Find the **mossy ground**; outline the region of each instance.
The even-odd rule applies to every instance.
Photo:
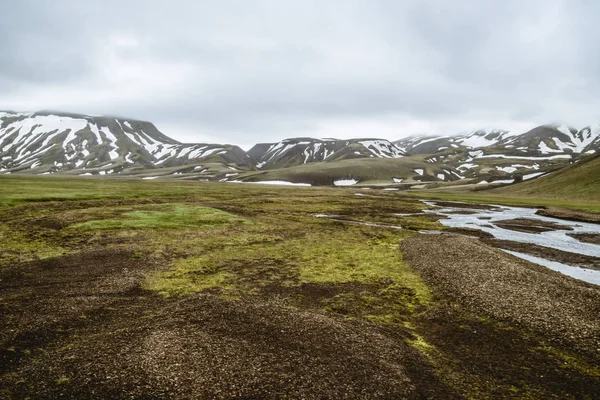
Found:
[[[154,205],[150,208],[146,210],[142,210],[125,212],[117,218],[94,220],[71,226],[76,229],[88,229],[92,230],[111,229],[181,229],[201,227],[203,225],[219,225],[228,224],[249,223],[249,221],[235,215],[213,208],[186,205],[168,204],[163,204],[159,205]]]
[[[565,349],[537,341],[513,327],[509,338],[497,321],[487,321],[477,342],[462,348],[475,353],[492,354],[504,375],[495,375],[481,363],[470,369],[467,355],[444,336],[451,332],[468,341],[468,333],[461,335],[461,326],[480,323],[480,316],[468,316],[435,297],[419,275],[403,259],[398,243],[424,229],[444,229],[430,216],[400,216],[395,214],[415,213],[427,207],[416,199],[389,192],[363,191],[369,196],[356,196],[353,189],[288,188],[184,182],[159,182],[65,178],[1,177],[0,182],[0,284],[8,291],[0,299],[0,309],[6,324],[0,336],[0,394],[61,393],[82,383],[76,369],[64,366],[90,352],[89,341],[104,343],[110,350],[114,336],[140,324],[147,330],[165,329],[158,320],[178,317],[179,325],[195,320],[195,310],[168,312],[159,307],[174,307],[187,299],[212,299],[223,307],[234,307],[239,304],[283,304],[292,312],[310,312],[360,327],[367,326],[415,349],[422,358],[414,377],[432,367],[441,379],[465,397],[515,397],[514,389],[550,397],[565,390],[539,388],[533,373],[522,377],[518,368],[534,369],[560,358],[580,367],[567,371],[583,378],[574,382],[599,379],[589,360]],[[366,226],[314,217],[315,214],[334,214],[343,219],[391,224],[405,229]],[[48,320],[46,298],[63,298],[63,291],[70,292],[68,307],[59,302]],[[512,341],[515,359],[501,359],[498,339]],[[124,297],[91,309],[89,303],[105,296],[112,299],[117,294]],[[30,377],[32,371],[46,371],[48,380],[48,387]],[[525,357],[530,351],[537,355],[532,360]],[[311,343],[311,348],[319,349],[319,343]],[[222,322],[237,326],[236,320]],[[30,291],[39,284],[39,293]],[[139,333],[145,341],[148,332]]]

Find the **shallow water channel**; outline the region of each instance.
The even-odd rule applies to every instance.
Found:
[[[457,207],[446,206],[425,210],[426,213],[432,213],[442,215],[448,218],[438,221],[444,225],[450,227],[479,229],[492,235],[497,239],[533,244],[563,251],[596,257],[600,257],[600,245],[582,242],[568,234],[590,233],[595,234],[600,234],[600,224],[571,221],[537,215],[537,209],[532,208],[512,207],[496,205],[490,205],[489,209],[470,208],[464,203],[457,203]],[[518,252],[503,250],[512,255],[549,268],[564,274],[593,284],[600,285],[600,271],[573,266]],[[502,228],[496,224],[500,221],[514,220],[522,218],[555,224],[555,229],[538,233],[528,233]],[[422,201],[433,207],[437,206],[436,201]]]
[[[438,221],[448,227],[477,229],[490,234],[496,239],[536,245],[571,253],[576,253],[588,256],[600,258],[600,245],[582,242],[568,234],[600,234],[600,224],[571,221],[537,215],[535,208],[512,207],[496,205],[475,205],[471,208],[468,203],[454,202],[443,202],[444,206],[438,206],[436,201],[421,200],[426,204],[434,208],[426,210],[423,213],[436,214],[447,217]],[[595,284],[600,286],[600,271],[571,265],[515,251],[500,249],[510,254],[580,280]],[[523,219],[539,221],[551,225],[551,229],[545,232],[533,233],[524,232],[500,227],[498,223],[510,221],[517,219]],[[314,216],[346,223],[397,229],[404,228],[390,224],[354,220],[332,214],[315,214]],[[421,233],[442,233],[439,231],[421,231]],[[420,215],[418,214],[394,214],[399,216]],[[455,203],[455,207],[447,205]]]

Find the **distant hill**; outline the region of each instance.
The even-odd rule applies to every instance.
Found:
[[[372,186],[392,186],[400,188],[407,188],[413,185],[419,185],[457,181],[460,179],[457,172],[441,164],[435,165],[425,162],[423,159],[416,157],[377,158],[366,157],[368,158],[353,158],[341,159],[324,162],[310,163],[284,168],[270,169],[241,173],[230,180],[249,182],[274,181],[285,181],[295,183],[307,183],[313,185],[325,185],[344,186],[358,184]]]

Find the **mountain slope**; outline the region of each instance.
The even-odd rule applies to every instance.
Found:
[[[331,139],[296,138],[292,139],[286,139],[278,143],[263,143],[255,145],[248,153],[256,162],[259,169],[271,169],[296,166],[315,162],[334,161],[359,158],[399,158],[405,154],[388,140],[378,139],[351,139],[347,140]]]
[[[408,154],[430,154],[450,148],[460,148],[462,147],[471,149],[491,146],[500,143],[512,134],[508,131],[496,130],[477,130],[455,135],[443,135],[412,136],[392,142]]]
[[[109,117],[97,117],[73,114],[50,112],[22,113],[0,112],[0,171],[15,172],[48,173],[64,172],[77,170],[84,171],[111,173],[119,173],[141,168],[149,169],[187,165],[195,165],[201,162],[213,162],[230,163],[252,169],[252,161],[240,147],[228,145],[202,144],[182,144],[164,135],[151,122]]]
[[[532,195],[542,195],[552,197],[572,198],[597,200],[600,199],[600,155],[596,155],[573,164],[560,170],[536,180],[502,188],[495,190],[507,194]]]
[[[415,185],[420,185],[432,183],[436,184],[455,181],[459,179],[457,172],[443,165],[435,165],[428,163],[419,157],[409,157],[387,158],[368,157],[367,158],[342,159],[317,163],[310,163],[284,168],[278,168],[242,173],[229,179],[232,181],[241,182],[282,181],[300,184],[345,186],[358,185],[405,188]]]
[[[425,136],[412,136],[395,141],[394,144],[410,155],[415,154],[433,154],[448,149],[485,149],[485,153],[493,153],[500,148],[505,152],[514,152],[528,156],[545,155],[552,153],[575,154],[585,153],[590,154],[600,146],[600,126],[586,127],[579,131],[565,125],[541,125],[524,133],[495,130],[478,130],[450,136],[433,135]]]
[[[408,154],[421,155],[434,164],[443,164],[460,172],[464,178],[476,178],[481,183],[500,183],[507,184],[535,178],[554,170],[562,168],[573,161],[594,153],[600,149],[600,127],[588,127],[578,130],[562,125],[542,125],[524,133],[512,132],[500,130],[477,130],[453,136],[433,136],[404,138],[394,143]]]

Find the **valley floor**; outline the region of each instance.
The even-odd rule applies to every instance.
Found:
[[[594,399],[600,392],[600,287],[579,281],[501,252],[494,243],[445,228],[432,213],[412,215],[428,207],[416,198],[385,191],[365,190],[360,197],[351,189],[286,188],[249,185],[70,178],[1,177],[0,190],[0,398],[109,398],[286,399],[495,398]],[[338,220],[318,218],[317,214],[336,215]]]

